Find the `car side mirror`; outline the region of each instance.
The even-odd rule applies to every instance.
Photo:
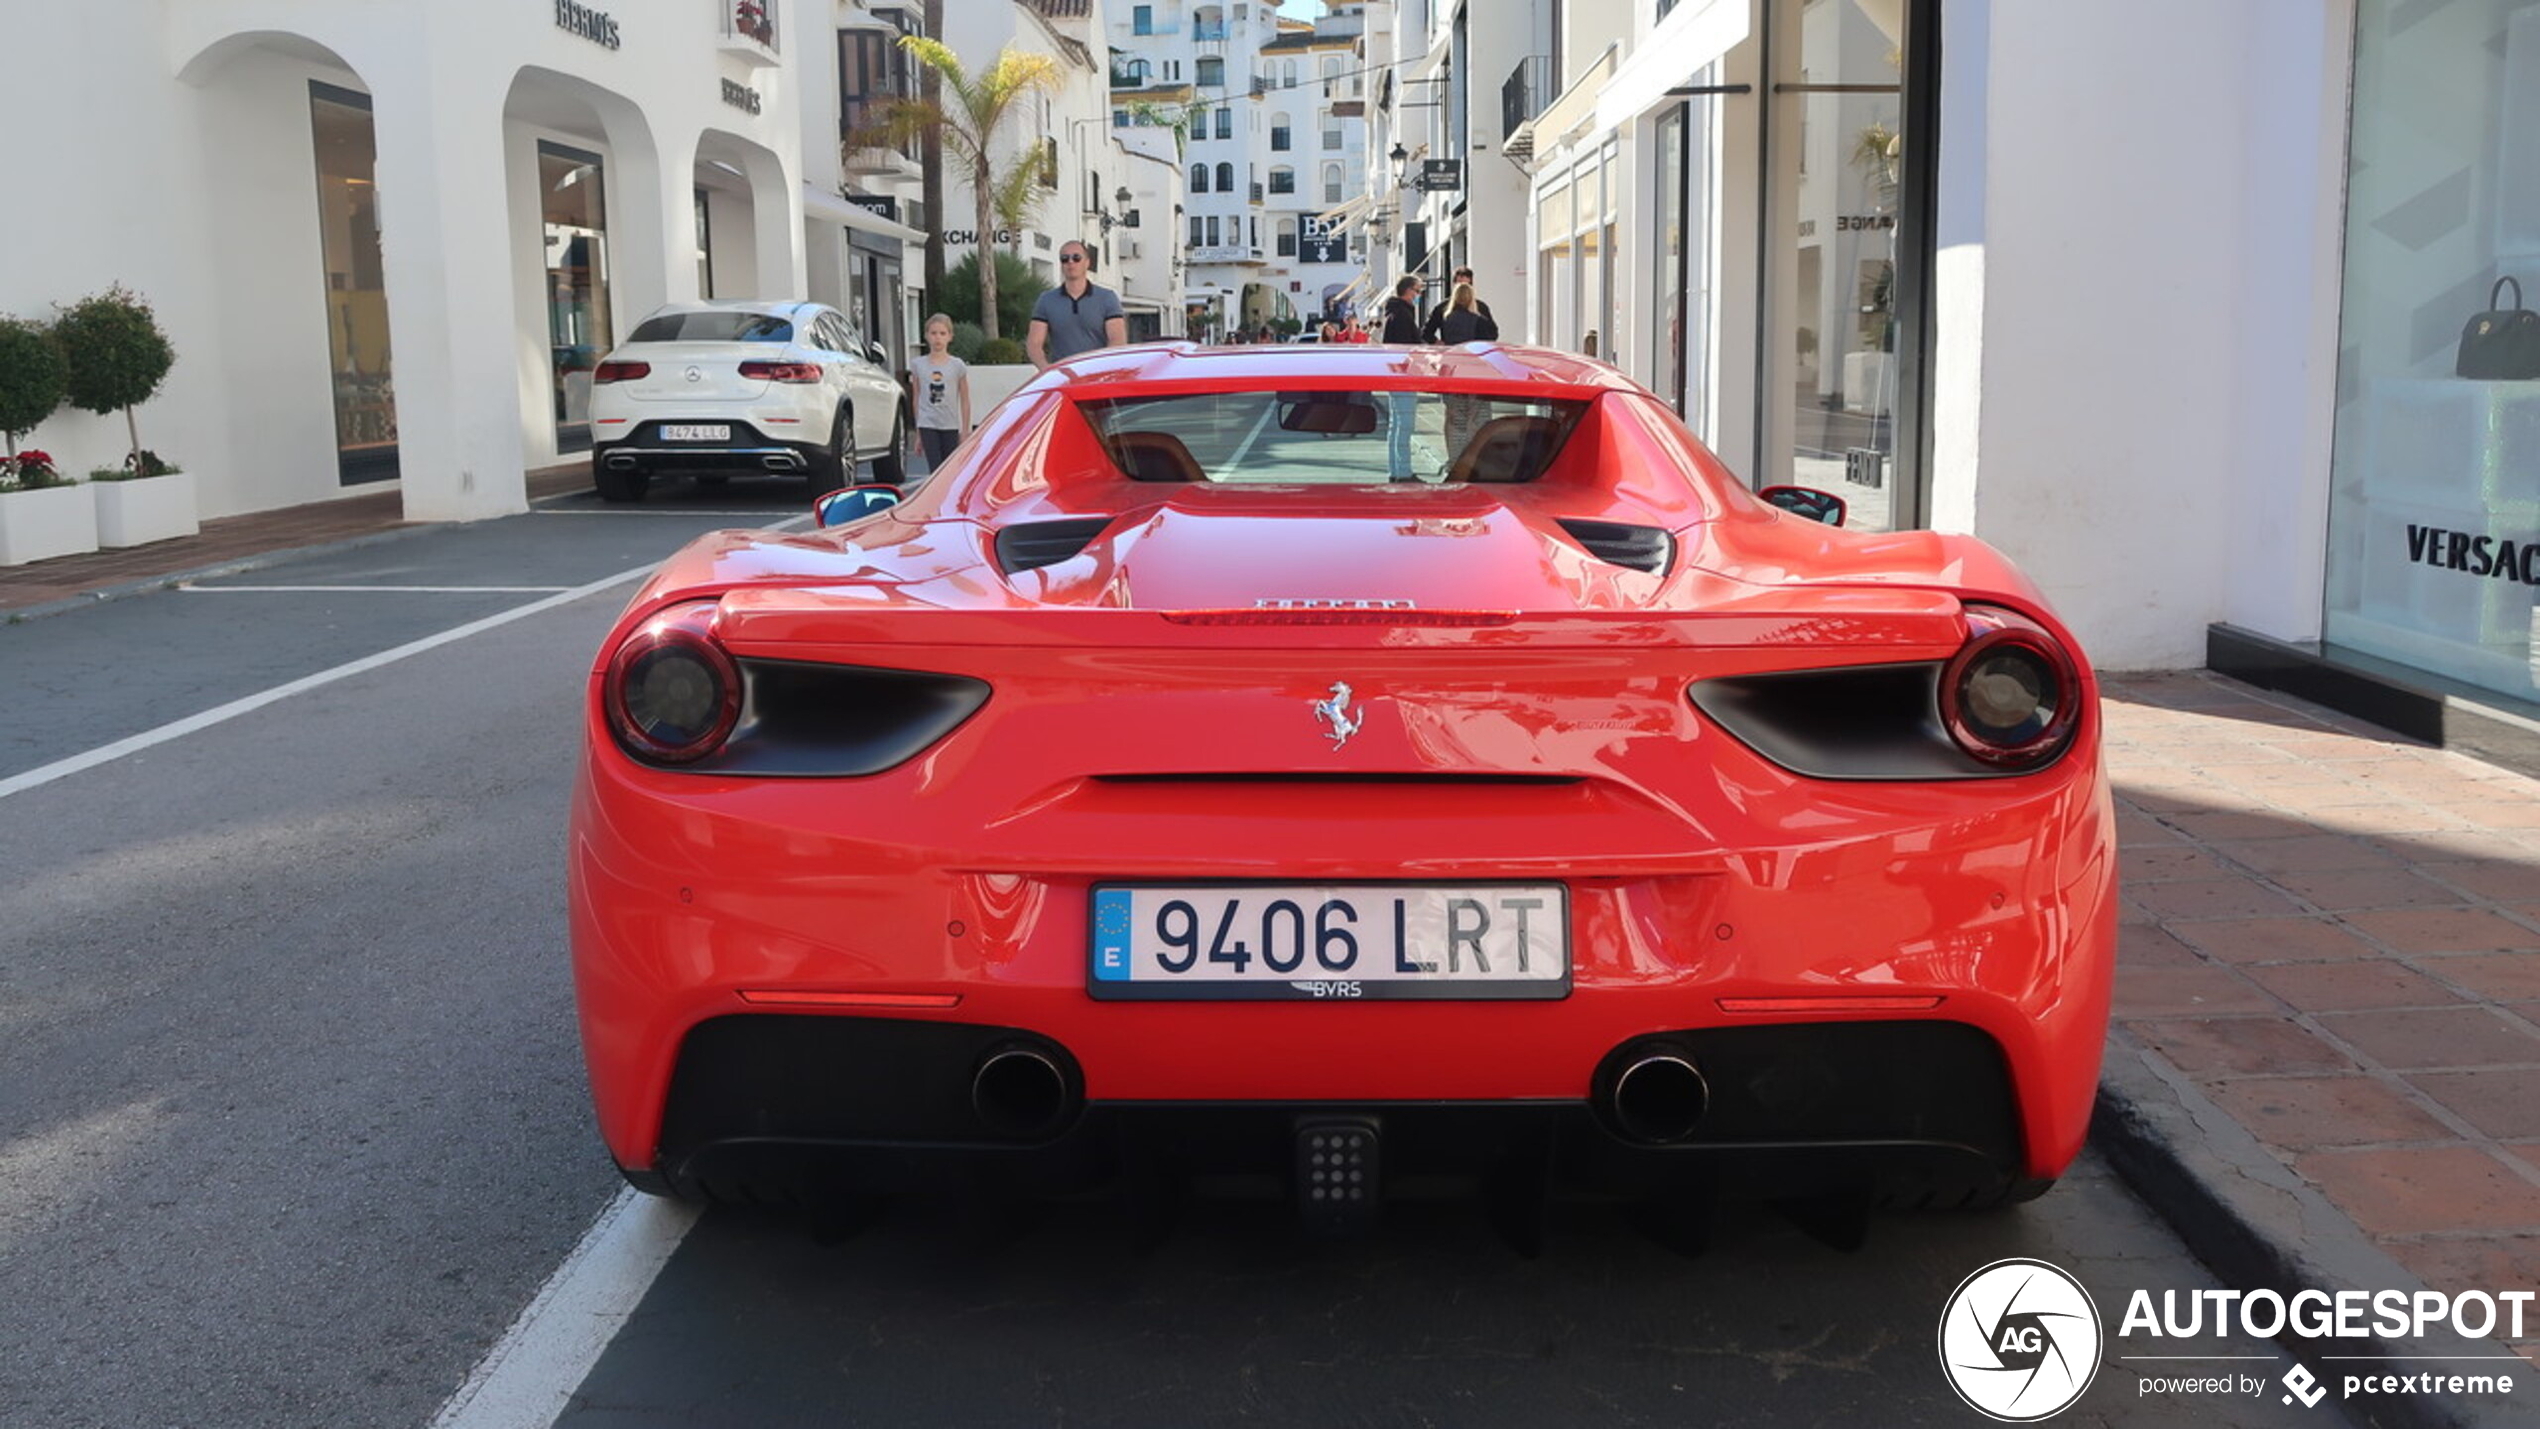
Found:
[[[849,487],[828,493],[816,499],[813,504],[814,523],[823,530],[850,524],[894,507],[903,499],[897,487],[867,484]]]
[[[892,366],[887,353],[879,343],[865,345],[864,354],[869,361],[887,370]]]
[[[1820,523],[1841,527],[1844,523],[1848,508],[1844,499],[1830,492],[1815,488],[1792,485],[1777,485],[1760,489],[1755,495],[1769,504]]]

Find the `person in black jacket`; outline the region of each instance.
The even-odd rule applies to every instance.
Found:
[[[1427,328],[1432,340],[1454,345],[1472,342],[1497,340],[1498,329],[1485,308],[1479,302],[1469,281],[1456,283],[1452,296],[1431,319]]]
[[[1385,303],[1383,327],[1378,341],[1388,344],[1416,345],[1422,342],[1417,302],[1426,284],[1415,274],[1405,274],[1395,283],[1394,296]]]
[[[1474,340],[1497,341],[1499,330],[1486,302],[1474,301],[1481,321],[1479,338],[1455,339],[1442,336],[1448,313],[1456,306],[1456,299],[1451,296],[1432,310],[1422,325],[1422,333],[1428,342],[1449,342]],[[1473,282],[1473,270],[1468,266],[1459,266],[1453,273],[1450,295],[1469,285]]]

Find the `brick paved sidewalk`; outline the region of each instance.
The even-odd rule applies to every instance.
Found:
[[[2540,782],[2411,742],[2345,716],[2204,672],[2109,679],[2105,706],[2123,856],[2124,907],[2115,1018],[2204,1091],[2389,1254],[2438,1290],[2527,1289],[2540,1284]],[[2514,1347],[2540,1359],[2540,1341]]]

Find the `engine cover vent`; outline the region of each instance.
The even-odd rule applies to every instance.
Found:
[[[1063,562],[1079,554],[1114,521],[1112,516],[1099,516],[1019,524],[998,530],[993,547],[1001,570],[1010,575]]]
[[[1672,562],[1675,544],[1671,534],[1662,528],[1580,519],[1561,519],[1559,525],[1593,555],[1608,563],[1657,575],[1665,575]]]

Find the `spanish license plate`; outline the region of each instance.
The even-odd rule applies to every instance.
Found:
[[[1368,999],[1558,999],[1570,991],[1569,922],[1566,886],[1554,883],[1268,885],[1114,884],[1094,888],[1088,991],[1100,999],[1361,1000]]]
[[[731,430],[729,424],[665,424],[658,428],[660,439],[668,441],[721,442],[730,440]]]

